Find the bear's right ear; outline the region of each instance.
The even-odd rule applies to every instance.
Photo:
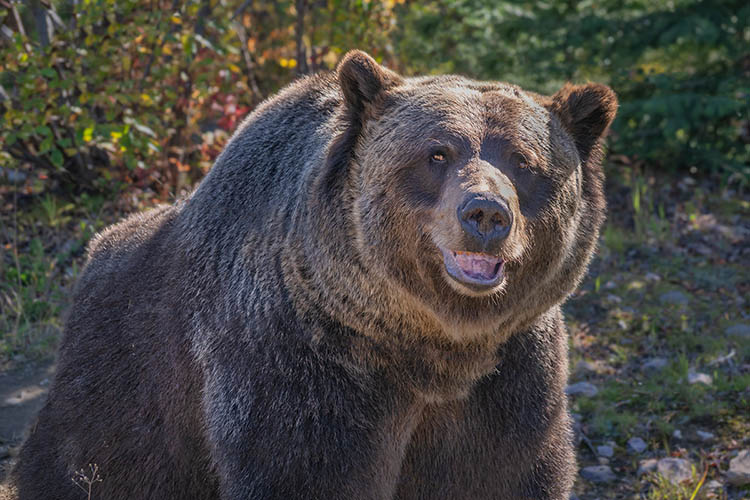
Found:
[[[399,84],[403,81],[399,75],[381,66],[371,57],[362,51],[355,50],[347,53],[338,66],[337,70],[338,78],[347,106],[352,113],[358,114],[364,110],[366,106],[375,102],[379,94]]]

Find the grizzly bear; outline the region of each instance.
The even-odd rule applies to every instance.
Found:
[[[20,499],[80,499],[82,494],[72,480],[76,471],[97,463],[101,481],[92,484],[93,499],[568,499],[576,470],[566,398],[567,340],[560,305],[579,283],[594,249],[605,210],[600,142],[616,112],[616,95],[603,84],[567,85],[550,98],[511,85],[452,76],[405,78],[377,64],[369,55],[356,51],[346,55],[335,72],[299,79],[259,106],[242,124],[199,187],[183,201],[130,217],[92,239],[60,347],[57,373],[46,403],[21,452],[14,476]]]

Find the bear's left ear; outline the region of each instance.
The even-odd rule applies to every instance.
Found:
[[[347,53],[337,68],[338,79],[348,107],[355,114],[362,112],[366,106],[375,102],[379,94],[399,84],[403,81],[399,75],[381,66],[371,57],[362,51],[355,50]]]
[[[584,85],[577,85],[567,84],[552,96],[550,108],[561,120],[563,125],[572,136],[575,142],[582,160],[584,164],[592,150],[607,130],[614,118],[618,107],[617,97],[612,89],[602,84],[591,83]]]

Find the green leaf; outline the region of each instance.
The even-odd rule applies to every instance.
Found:
[[[64,159],[62,154],[59,149],[54,149],[50,155],[50,159],[54,166],[58,168],[58,169],[62,169],[64,161]]]

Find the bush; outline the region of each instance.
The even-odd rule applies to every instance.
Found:
[[[215,0],[187,1],[88,0],[80,2],[9,4],[12,9],[0,10],[5,39],[0,46],[0,147],[10,168],[24,168],[34,181],[25,187],[31,194],[51,188],[68,192],[118,189],[126,185],[155,191],[158,198],[166,198],[191,185],[204,174],[241,118],[266,95],[299,74],[332,67],[348,45],[366,44],[382,58],[395,2],[315,2],[219,2]],[[28,30],[41,15],[41,29]]]

